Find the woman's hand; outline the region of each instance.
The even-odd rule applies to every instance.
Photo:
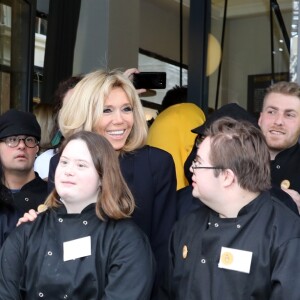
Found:
[[[38,212],[33,209],[30,210],[26,213],[22,216],[24,217],[19,218],[18,222],[16,226],[19,226],[20,224],[33,221],[37,218]]]
[[[124,73],[124,75],[128,77],[132,82],[133,80],[133,75],[136,74],[140,73],[140,71],[136,68],[129,68],[131,69],[127,69]],[[141,94],[147,91],[146,89],[138,89],[136,90],[138,94]]]
[[[289,194],[296,204],[298,208],[299,213],[300,215],[300,194],[296,191],[295,190],[282,187],[281,188],[282,190]]]

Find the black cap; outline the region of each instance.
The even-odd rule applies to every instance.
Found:
[[[24,135],[31,136],[35,137],[40,142],[41,134],[41,129],[38,123],[34,114],[27,112],[19,111],[15,109],[11,109],[6,112],[0,116],[0,139],[11,136],[20,135]]]
[[[196,128],[191,130],[193,133],[197,133],[198,134],[203,135],[206,129],[210,127],[212,123],[220,118],[225,116],[230,117],[236,120],[244,120],[249,122],[258,127],[257,119],[251,114],[237,104],[235,103],[231,103],[223,106],[218,109],[211,114],[207,119],[204,124]]]

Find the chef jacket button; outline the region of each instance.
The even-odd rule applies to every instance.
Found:
[[[205,259],[201,259],[201,263],[204,264],[206,263],[206,260]]]
[[[241,226],[240,224],[237,224],[237,227],[238,229],[242,227]]]
[[[280,169],[280,165],[276,165],[276,168],[279,169]]]
[[[64,297],[62,298],[67,299],[68,297],[68,295],[64,295]]]
[[[211,222],[208,222],[209,227],[211,224]]]
[[[48,251],[48,255],[51,256],[52,256],[52,251]]]
[[[86,225],[89,223],[87,221],[83,221],[83,224]]]
[[[58,219],[59,222],[63,222],[63,219],[61,218]]]
[[[30,199],[26,197],[24,200],[28,202],[29,200]]]
[[[41,292],[39,292],[38,296],[39,294],[39,297],[44,297],[44,294]]]
[[[219,227],[219,224],[217,223],[214,224],[215,227]]]

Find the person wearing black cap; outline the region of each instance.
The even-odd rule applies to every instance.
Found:
[[[38,174],[34,172],[33,168],[36,155],[39,150],[39,143],[41,136],[41,130],[36,118],[33,114],[16,110],[17,109],[11,109],[0,116],[0,176],[1,180],[0,187],[0,247],[9,233],[16,225],[18,218],[30,209],[37,209],[39,205],[43,203],[47,195],[47,183],[40,178]]]
[[[222,117],[227,116],[237,120],[244,120],[249,122],[258,127],[257,121],[255,117],[239,105],[235,103],[230,103],[224,105],[215,111],[209,116],[205,122],[196,128],[190,130],[198,135],[203,136],[206,129],[210,127],[213,122]],[[184,165],[184,168],[187,179],[191,184],[191,174],[189,169],[197,151],[196,142],[191,152]]]
[[[230,103],[221,107],[210,115],[207,119],[205,123],[191,131],[198,134],[198,135],[193,148],[184,165],[185,174],[190,184],[192,183],[192,174],[190,171],[190,167],[196,155],[197,149],[197,139],[201,138],[204,134],[207,129],[217,120],[224,116],[230,117],[236,120],[243,120],[248,122],[259,128],[257,120],[254,116],[236,103]],[[203,205],[202,202],[192,196],[192,186],[190,185],[186,187],[177,191],[177,215],[178,219],[179,219],[186,214],[197,209]],[[277,198],[290,208],[293,211],[298,214],[297,206],[289,195],[276,186],[272,186],[270,191],[273,196]]]

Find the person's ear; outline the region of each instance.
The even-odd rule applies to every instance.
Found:
[[[261,113],[260,111],[260,117],[259,115],[258,124],[260,128],[261,125],[262,111]]]
[[[227,187],[231,185],[235,182],[236,178],[236,177],[234,173],[231,169],[226,169],[222,171],[223,181],[223,185]]]

